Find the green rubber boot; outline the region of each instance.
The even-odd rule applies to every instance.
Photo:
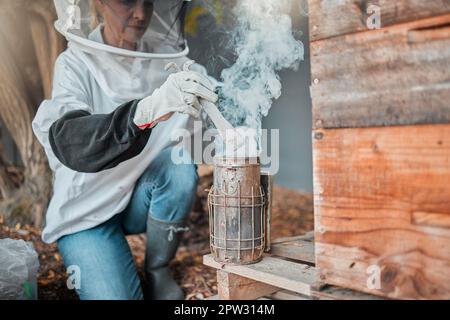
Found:
[[[174,258],[180,242],[183,232],[188,230],[184,226],[183,222],[176,223],[162,222],[149,217],[147,223],[147,240],[145,266],[145,270],[149,286],[148,295],[151,300],[184,300],[184,294],[182,290],[174,280],[169,269],[169,262]]]

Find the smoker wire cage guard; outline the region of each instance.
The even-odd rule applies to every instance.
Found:
[[[215,159],[214,184],[209,191],[208,199],[210,237],[210,246],[212,255],[217,262],[231,264],[241,265],[255,263],[261,260],[266,244],[266,232],[267,224],[266,217],[267,195],[261,184],[262,176],[260,170],[259,163],[250,163],[248,158],[238,159],[221,158]]]
[[[266,200],[261,186],[258,192],[253,196],[231,196],[215,194],[214,185],[210,190],[208,196],[208,201],[210,225],[210,245],[213,256],[216,261],[232,264],[249,264],[261,261],[265,246],[265,214],[264,216]],[[252,223],[243,228],[251,229],[252,237],[246,237],[241,235],[249,233],[242,231],[242,221],[243,211],[251,211],[252,218],[251,219]],[[232,210],[236,212],[235,216],[226,214]],[[237,222],[237,227],[230,230],[229,226],[235,226]],[[217,227],[222,228],[222,232],[217,232]],[[247,200],[253,204],[246,204]],[[225,223],[217,223],[218,220]],[[221,218],[217,215],[223,215]],[[230,205],[233,201],[235,204]]]

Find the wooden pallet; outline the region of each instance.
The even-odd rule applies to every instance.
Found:
[[[357,299],[365,300],[370,299],[381,299],[381,298],[347,289],[324,285],[318,278],[318,273],[315,267],[314,242],[313,231],[301,236],[277,239],[271,243],[271,249],[270,254],[265,254],[263,260],[257,264],[238,266],[222,264],[215,261],[211,254],[205,255],[203,259],[204,264],[217,269],[218,296],[213,297],[213,299],[230,300],[270,299],[285,300],[335,299],[342,299],[346,300]]]

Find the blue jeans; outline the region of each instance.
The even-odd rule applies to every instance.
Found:
[[[66,268],[73,265],[79,267],[80,288],[76,290],[82,300],[116,300],[143,299],[142,290],[132,255],[125,236],[129,234],[137,234],[145,232],[148,215],[157,220],[168,222],[179,222],[185,220],[192,208],[195,197],[198,180],[197,167],[189,158],[190,164],[175,165],[171,159],[171,147],[162,151],[149,166],[137,182],[129,204],[125,210],[99,226],[73,234],[64,236],[58,240],[58,246],[63,258]]]

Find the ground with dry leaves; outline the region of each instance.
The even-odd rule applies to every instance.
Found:
[[[189,220],[190,231],[185,233],[175,259],[171,264],[176,279],[181,285],[188,300],[203,299],[217,294],[216,277],[216,271],[202,264],[202,257],[210,252],[209,247],[209,231],[205,189],[209,189],[212,182],[211,171],[207,168],[200,168],[201,179],[198,189],[198,198]],[[7,227],[0,218],[0,238],[22,239],[33,242],[35,248],[39,255],[40,265],[38,277],[38,285],[39,299],[46,300],[62,299],[66,300],[79,299],[74,291],[67,288],[65,268],[56,244],[49,245],[42,242],[40,236],[40,230],[27,226],[16,225],[15,227]],[[288,236],[300,235],[313,229],[313,214],[312,195],[301,193],[278,186],[274,186],[271,231],[272,239]],[[145,244],[145,235],[128,236],[128,241],[132,250],[140,276],[144,285],[143,268]]]

